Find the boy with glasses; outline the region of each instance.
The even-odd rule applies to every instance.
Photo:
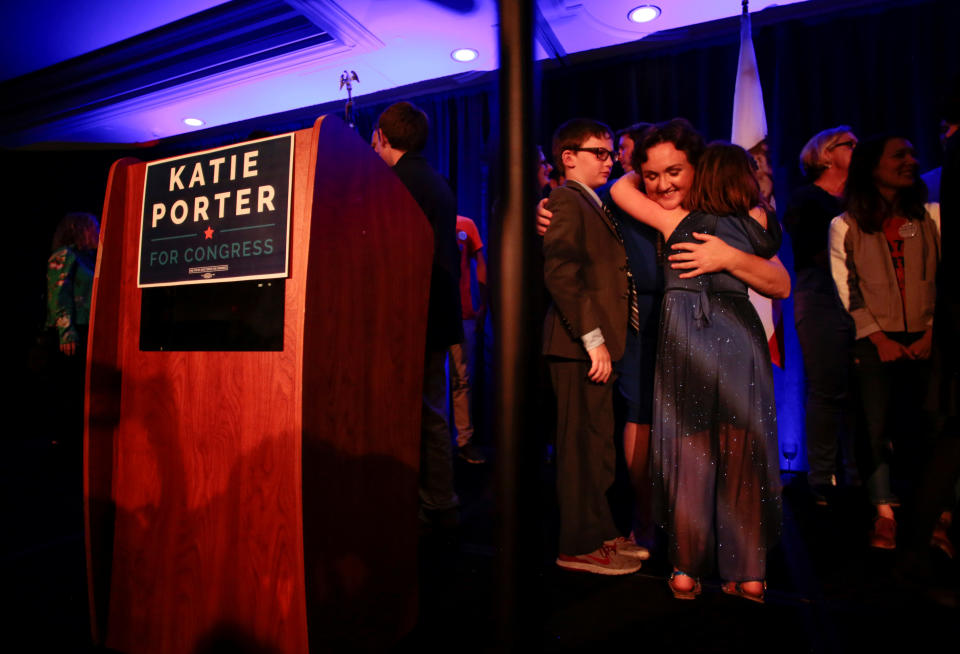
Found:
[[[621,537],[614,524],[606,495],[614,480],[615,457],[612,385],[613,362],[623,354],[634,293],[628,277],[626,255],[617,224],[611,218],[594,190],[607,182],[613,163],[613,133],[607,125],[588,119],[574,119],[561,125],[553,136],[554,163],[566,175],[566,185],[552,191],[547,207],[554,215],[543,241],[545,283],[553,300],[545,321],[543,351],[547,359],[557,399],[557,487],[560,515],[559,567],[607,575],[629,574],[641,568],[637,549]]]

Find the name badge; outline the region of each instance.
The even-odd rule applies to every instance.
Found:
[[[918,231],[918,227],[916,222],[910,221],[901,225],[898,230],[899,236],[903,238],[911,238],[917,235]]]

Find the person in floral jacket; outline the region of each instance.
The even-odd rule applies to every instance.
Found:
[[[93,215],[85,213],[69,213],[61,220],[54,234],[51,255],[48,260],[47,275],[47,328],[57,328],[60,352],[68,356],[73,356],[84,351],[89,320],[93,282],[99,233],[99,223]]]

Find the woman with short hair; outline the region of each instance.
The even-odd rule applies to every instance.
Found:
[[[809,183],[797,189],[792,196],[784,217],[785,226],[791,237],[796,277],[794,300],[795,322],[806,374],[805,431],[809,468],[808,483],[818,504],[826,505],[837,485],[838,448],[842,450],[846,484],[857,484],[859,480],[855,462],[849,406],[850,374],[854,336],[853,322],[839,300],[830,270],[827,246],[829,226],[832,219],[842,213],[841,198],[846,184],[850,161],[858,140],[849,126],[842,125],[819,133],[809,140],[800,153],[799,161]]]

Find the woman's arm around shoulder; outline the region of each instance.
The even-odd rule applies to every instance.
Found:
[[[671,245],[674,252],[669,258],[672,268],[685,271],[678,276],[682,278],[691,278],[702,274],[725,271],[736,277],[760,294],[768,297],[782,299],[788,297],[791,289],[791,280],[788,272],[777,256],[768,259],[745,252],[728,244],[716,235],[694,232],[692,236],[700,242],[684,242]]]
[[[656,229],[668,238],[675,228],[688,212],[680,207],[671,210],[665,209],[652,200],[639,190],[639,185],[642,181],[636,172],[632,171],[621,177],[611,188],[611,196],[613,200],[621,209],[632,217]]]
[[[737,278],[762,295],[773,298],[782,299],[789,296],[791,288],[789,273],[774,253],[780,240],[779,226],[769,225],[766,211],[758,207],[750,211],[750,218],[732,218],[743,230],[750,243],[765,256],[749,253],[730,245],[716,235],[694,232],[695,242],[676,243],[671,246],[674,252],[669,258],[672,268],[685,271],[679,278],[691,278],[701,274],[725,271]]]

